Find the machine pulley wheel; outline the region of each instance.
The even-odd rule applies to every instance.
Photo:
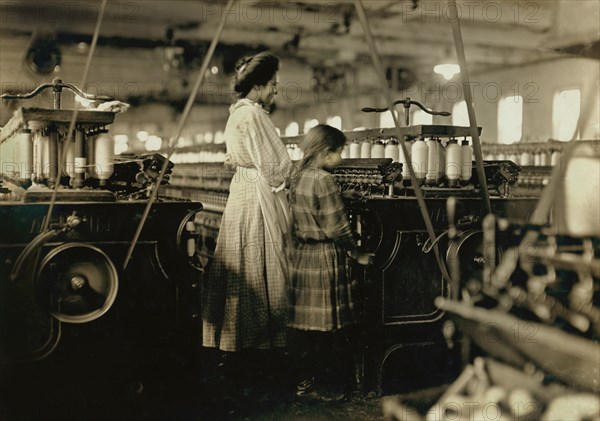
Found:
[[[486,259],[493,255],[496,261],[496,265],[500,262],[503,252],[501,248],[496,244],[495,250],[490,250],[484,253],[483,246],[483,233],[479,230],[470,230],[460,234],[454,242],[450,244],[446,256],[446,266],[450,268],[453,262],[459,261],[460,275],[461,286],[465,286],[470,280],[476,280],[481,281],[482,277],[483,269]]]
[[[118,273],[111,259],[100,249],[91,245],[83,243],[65,243],[51,250],[45,257],[41,263],[36,282],[36,288],[37,294],[43,305],[48,307],[51,315],[61,322],[72,323],[85,323],[95,320],[105,314],[111,307],[115,301],[118,289]]]

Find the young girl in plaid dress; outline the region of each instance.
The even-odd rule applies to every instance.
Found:
[[[332,377],[324,372],[332,369],[332,365],[338,365],[338,369],[351,373],[352,361],[350,352],[341,352],[319,369],[318,362],[326,362],[336,336],[348,340],[343,333],[354,323],[351,289],[347,268],[347,256],[354,258],[361,264],[368,264],[370,256],[359,252],[346,214],[337,183],[330,172],[341,162],[341,151],[347,139],[342,132],[330,126],[318,125],[307,132],[303,147],[304,157],[291,188],[290,202],[292,211],[294,244],[291,251],[290,296],[290,326],[295,329],[300,343],[296,348],[301,351],[302,379],[297,388],[297,395],[312,395],[317,398],[325,398],[326,392],[318,393],[315,388],[317,378]],[[343,368],[339,367],[342,360],[347,362]]]

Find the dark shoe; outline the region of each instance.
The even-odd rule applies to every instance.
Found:
[[[296,395],[300,397],[310,392],[314,389],[315,384],[315,380],[314,378],[310,378],[302,381],[296,386]]]
[[[301,399],[312,400],[322,402],[340,402],[346,400],[346,395],[343,393],[338,393],[326,390],[316,386],[314,379],[307,379],[297,385],[296,396]]]

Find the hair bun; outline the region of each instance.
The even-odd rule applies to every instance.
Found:
[[[235,72],[238,74],[241,74],[246,68],[248,64],[253,58],[254,57],[247,57],[242,59],[238,62],[238,63],[235,68]]]
[[[238,94],[238,98],[243,98],[249,93],[254,86],[261,86],[266,84],[276,73],[279,67],[279,61],[278,57],[266,51],[251,56],[243,58],[238,61],[235,68],[235,74],[232,79],[232,86],[234,91]]]

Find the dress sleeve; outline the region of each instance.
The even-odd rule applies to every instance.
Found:
[[[318,211],[319,216],[318,221],[320,226],[326,237],[332,239],[336,245],[348,250],[355,250],[357,246],[345,211],[345,207],[340,195],[339,187],[332,174],[327,174],[315,180],[315,195],[317,199]]]
[[[281,139],[277,133],[274,125],[266,113],[261,109],[257,108],[248,114],[245,124],[249,141],[248,150],[252,160],[255,164],[263,177],[265,177],[269,185],[273,187],[279,186],[283,183],[288,182],[293,168],[293,164]]]

